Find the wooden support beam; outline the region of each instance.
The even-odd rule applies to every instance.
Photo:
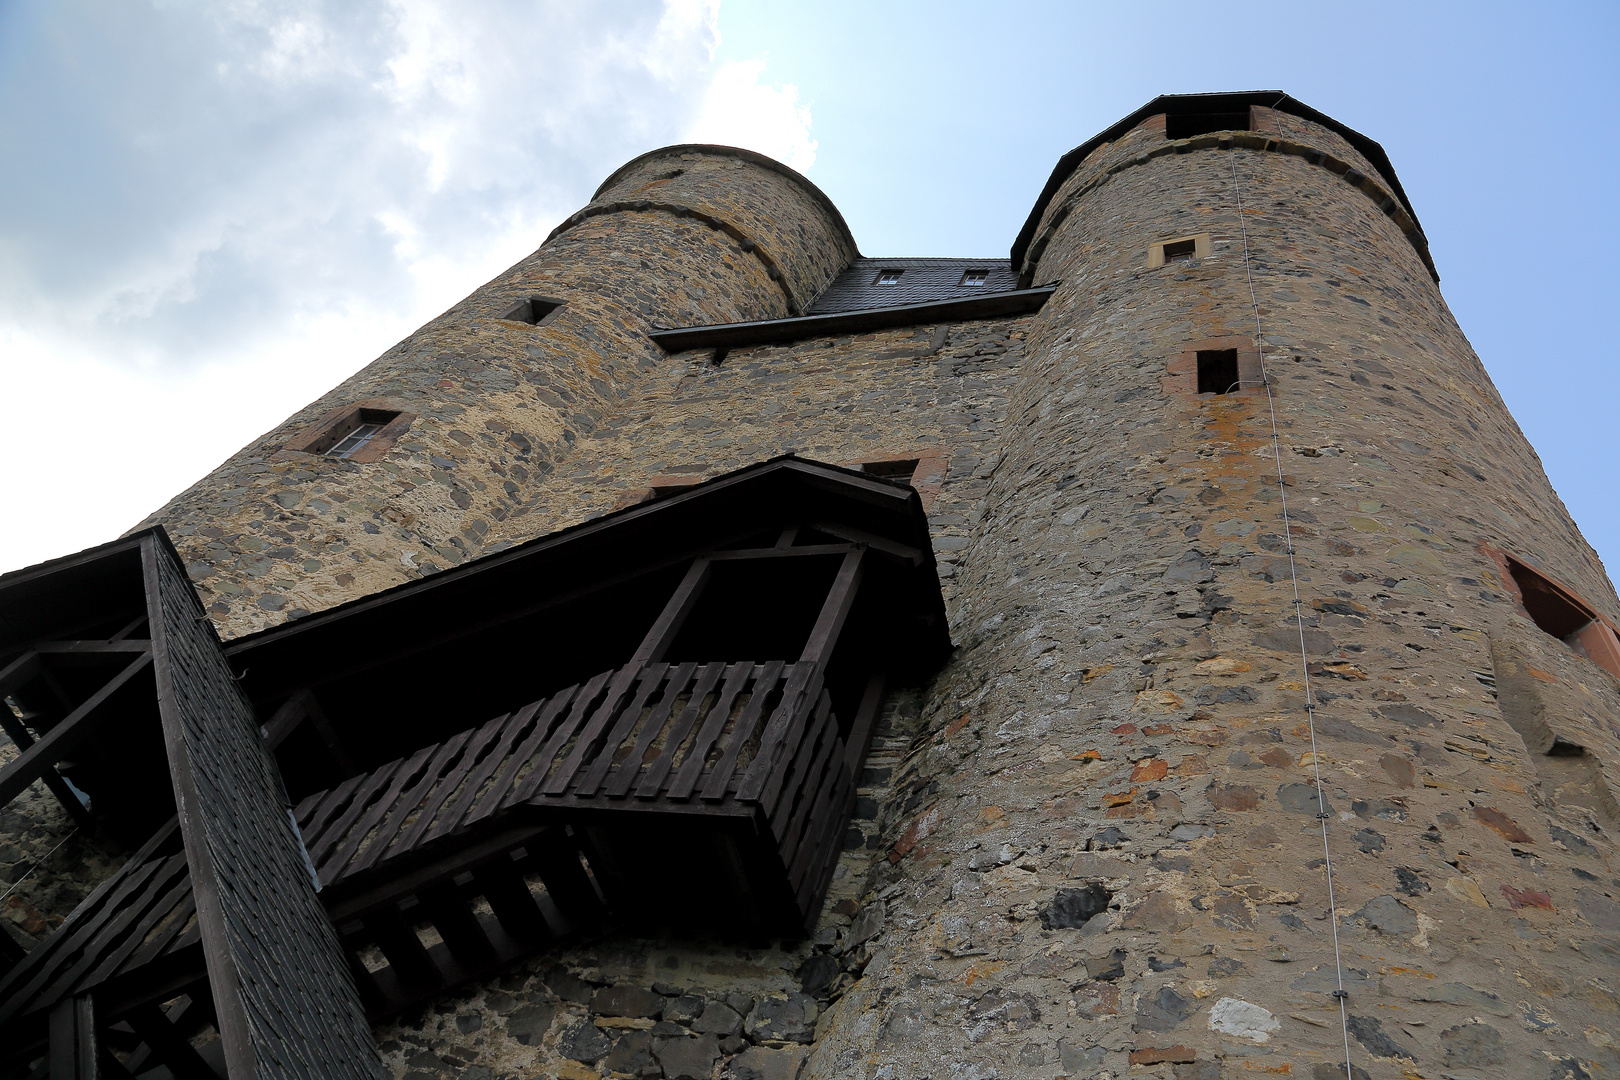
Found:
[[[855,545],[844,543],[838,544],[805,545],[796,547],[780,545],[767,548],[734,549],[712,552],[708,557],[717,561],[731,561],[810,556],[841,555],[848,553]]]
[[[105,684],[94,694],[0,772],[0,806],[7,804],[56,762],[66,756],[92,733],[94,713],[132,678],[152,665],[152,653],[148,651],[141,654]]]
[[[898,543],[873,533],[837,523],[825,522],[818,522],[808,526],[813,529],[855,543],[863,544],[871,549],[903,559],[915,565],[921,565],[925,560],[925,552],[919,549]]]
[[[699,600],[711,576],[712,560],[706,556],[694,560],[683,579],[631,658],[630,665],[635,666],[661,660]]]
[[[321,707],[312,689],[307,687],[297,691],[280,706],[264,726],[264,742],[266,749],[272,753],[307,720],[325,745],[344,778],[354,775],[357,771],[345,745]]]
[[[883,698],[886,681],[885,673],[880,669],[870,675],[860,703],[853,719],[846,744],[846,765],[858,786],[861,766],[868,752]]]
[[[46,767],[41,775],[42,782],[79,826],[89,828],[93,823],[93,818],[87,805],[60,774],[52,764]],[[20,752],[27,750],[35,741],[24,723],[15,716],[4,704],[0,702],[0,726],[11,739]]]
[[[125,1018],[152,1051],[152,1057],[168,1068],[177,1080],[221,1080],[158,1004],[148,1004],[130,1011]]]
[[[123,640],[128,637],[136,630],[148,622],[148,615],[143,611],[108,639],[114,642]]]
[[[847,552],[801,655],[800,661],[811,661],[824,668],[856,598],[862,575],[864,548],[857,547]]]
[[[98,1048],[95,1027],[95,1010],[93,998],[87,993],[65,999],[51,1009],[49,1017],[49,1080],[97,1080]]]
[[[147,651],[152,647],[148,639],[131,639],[109,640],[90,639],[86,640],[57,640],[36,642],[31,648],[40,654],[73,655],[133,654]]]
[[[397,905],[389,904],[368,913],[364,919],[365,926],[399,978],[402,985],[413,994],[424,994],[437,990],[443,983],[442,975],[412,926],[408,924]]]
[[[517,870],[509,866],[485,866],[474,873],[475,881],[492,908],[502,927],[515,938],[530,943],[541,943],[551,936],[550,929],[526,882]]]
[[[345,777],[354,775],[357,771],[352,758],[312,691],[307,691],[306,709],[311,723]]]
[[[7,696],[36,677],[41,671],[41,660],[36,652],[30,651],[23,654],[0,670],[0,698]]]
[[[481,968],[493,962],[496,955],[495,949],[467,902],[452,883],[447,882],[420,893],[423,908],[439,932],[447,948],[458,963],[469,969]]]

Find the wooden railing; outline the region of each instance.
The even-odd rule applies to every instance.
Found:
[[[409,867],[431,862],[434,853],[520,821],[588,822],[597,812],[635,812],[700,820],[721,817],[754,819],[768,832],[780,875],[802,921],[814,916],[841,839],[854,793],[851,767],[816,662],[639,663],[608,672],[303,800],[295,812],[322,888],[356,893]]]

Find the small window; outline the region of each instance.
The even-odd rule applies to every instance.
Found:
[[[399,413],[370,409],[359,409],[356,414],[352,426],[325,452],[326,456],[348,459],[372,442],[389,422],[397,417]]]
[[[1172,237],[1152,242],[1148,248],[1148,268],[1152,270],[1173,262],[1185,262],[1207,258],[1211,253],[1211,239],[1208,233],[1187,236]]]
[[[919,459],[911,458],[909,459],[895,459],[862,463],[861,471],[867,474],[902,483],[910,483],[918,467]]]
[[[880,271],[875,280],[875,284],[880,285],[898,285],[904,270],[892,269]]]
[[[1196,354],[1197,364],[1197,393],[1227,394],[1239,388],[1237,352],[1236,348],[1220,350],[1198,350]]]
[[[963,286],[983,286],[987,283],[988,274],[988,270],[974,269],[965,272],[960,283]]]
[[[1620,642],[1611,628],[1585,605],[1564,589],[1509,555],[1506,560],[1508,570],[1519,593],[1523,608],[1539,629],[1562,641],[1578,654],[1583,655],[1616,676],[1620,676]]]
[[[1250,131],[1250,117],[1248,111],[1225,113],[1172,114],[1166,116],[1166,138],[1172,140],[1184,139],[1227,130]]]
[[[1195,257],[1197,246],[1196,240],[1190,238],[1163,245],[1163,254],[1164,262],[1190,261]]]
[[[543,324],[563,305],[561,301],[535,296],[521,301],[500,317],[505,320],[515,321],[537,326]]]

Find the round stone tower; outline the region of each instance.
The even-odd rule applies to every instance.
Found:
[[[1445,304],[1419,228],[1377,146],[1289,99],[1240,109],[1216,97],[1161,100],[1063,162],[1012,253],[1023,283],[1061,283],[1032,325],[996,468],[958,574],[956,656],[924,705],[925,735],[900,786],[933,794],[904,821],[878,885],[889,927],[858,985],[833,1010],[811,1062],[809,1076],[1533,1076],[1619,1068],[1612,1044],[1616,942],[1613,770],[1620,744],[1615,593]]]
[[[243,450],[140,524],[163,523],[181,548],[222,632],[233,636],[464,561],[486,550],[486,536],[533,492],[664,360],[647,334],[658,327],[780,318],[799,314],[858,252],[845,222],[826,196],[800,174],[759,154],[727,147],[682,144],[647,153],[622,167],[537,250]],[[380,430],[345,459],[325,452],[368,419]]]

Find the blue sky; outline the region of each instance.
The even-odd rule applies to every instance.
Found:
[[[0,0],[0,360],[1,570],[109,539],[258,434],[532,248],[619,163],[655,145],[694,139],[745,144],[799,166],[839,204],[866,255],[1004,255],[1058,156],[1159,93],[1279,88],[1383,142],[1426,228],[1449,302],[1583,530],[1612,570],[1620,565],[1620,516],[1609,458],[1620,371],[1609,315],[1617,289],[1614,106],[1620,99],[1620,7],[1610,4],[1095,4],[647,2],[454,4],[424,0],[202,4]]]

